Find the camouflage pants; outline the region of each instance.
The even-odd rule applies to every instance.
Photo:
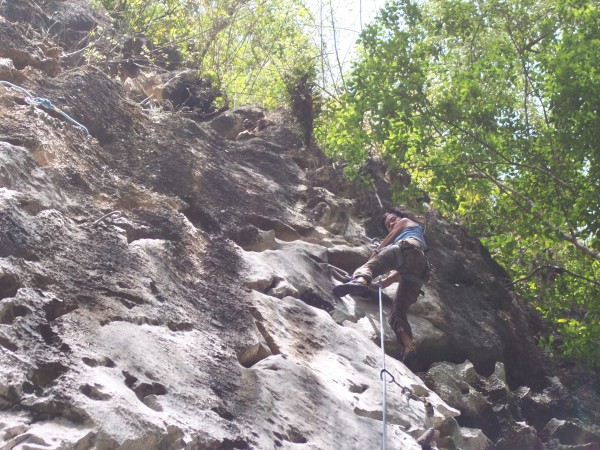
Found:
[[[421,248],[406,241],[402,241],[385,248],[378,254],[373,257],[354,272],[353,277],[363,277],[369,280],[393,270],[399,271],[401,275],[389,318],[389,324],[399,340],[398,333],[403,329],[412,339],[412,330],[407,320],[407,312],[410,305],[416,302],[422,285],[426,280],[429,274],[429,264],[427,258]]]

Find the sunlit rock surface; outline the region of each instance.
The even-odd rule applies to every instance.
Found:
[[[84,1],[40,2],[9,0],[0,3],[0,78],[51,101],[89,130],[89,134],[57,113],[28,104],[22,90],[0,85],[0,441],[2,448],[247,449],[291,448],[324,449],[380,449],[385,429],[388,449],[452,448],[538,448],[548,441],[557,448],[599,448],[593,404],[570,402],[572,394],[550,370],[551,366],[535,345],[538,320],[507,288],[506,275],[475,237],[432,213],[425,217],[433,274],[410,314],[419,354],[412,371],[399,361],[401,351],[384,319],[385,359],[380,347],[381,328],[378,296],[334,298],[330,289],[369,256],[368,238],[384,232],[378,226],[381,209],[374,191],[348,182],[318,150],[304,148],[298,130],[284,110],[266,111],[253,107],[187,114],[144,109],[109,72],[72,56],[96,22],[109,23],[105,15]],[[267,118],[269,126],[239,140],[245,122]],[[382,295],[385,317],[395,290],[391,286]],[[56,24],[57,35],[41,37],[50,22]]]

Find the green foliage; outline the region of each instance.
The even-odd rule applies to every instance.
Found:
[[[360,56],[347,80],[348,91],[326,105],[317,134],[329,156],[346,161],[348,175],[358,177],[368,155],[382,156],[392,170],[409,169],[412,179],[411,189],[397,186],[397,201],[408,201],[417,189],[428,191],[436,208],[471,227],[518,282],[514,286],[537,306],[561,337],[554,342],[565,352],[600,367],[600,347],[596,341],[600,320],[600,254],[599,223],[600,199],[600,58],[600,10],[597,0],[488,0],[474,3],[466,0],[390,1],[375,22],[362,32]]]
[[[253,103],[268,107],[274,107],[288,98],[288,90],[283,76],[293,73],[314,73],[316,50],[308,29],[313,20],[300,0],[101,0],[104,6],[118,22],[121,32],[135,40],[148,39],[150,43],[139,51],[151,61],[156,61],[166,50],[173,49],[181,56],[182,64],[203,74],[211,74],[226,95],[227,102],[233,105]]]
[[[316,90],[316,67],[314,63],[310,61],[299,64],[293,69],[284,74],[283,79],[287,98],[287,102],[291,108],[291,112],[300,124],[304,132],[304,141],[307,145],[311,142],[315,115],[319,112],[321,100],[320,96]]]

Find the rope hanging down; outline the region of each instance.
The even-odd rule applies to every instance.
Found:
[[[386,369],[384,341],[383,303],[382,300],[382,287],[379,283],[379,305],[380,327],[380,344],[382,352],[382,369],[380,373],[380,377],[382,381],[382,450],[386,450],[387,446],[387,432],[386,411],[387,407],[386,402],[387,385],[386,380],[386,375],[391,378],[390,382],[395,384],[400,387],[403,394],[406,395],[408,400],[415,400],[423,403],[427,416],[432,417],[435,413],[433,405],[427,400],[416,395],[409,389],[399,384],[391,373]]]
[[[0,80],[0,84],[19,91],[25,95],[26,102],[35,106],[40,106],[46,109],[52,110],[60,114],[73,124],[82,129],[89,135],[89,130],[83,125],[75,120],[59,108],[54,105],[49,99],[40,97],[34,97],[30,92],[23,88],[19,86],[13,84],[9,82]]]
[[[382,288],[383,286],[379,285],[379,304],[380,326],[380,344],[382,352],[382,370],[380,375],[382,382],[382,450],[386,450],[387,446],[387,434],[386,411],[386,389],[387,385],[385,379],[385,373],[389,373],[386,368],[385,359],[384,337],[383,318]]]

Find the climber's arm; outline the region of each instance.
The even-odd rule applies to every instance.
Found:
[[[394,226],[388,234],[379,245],[373,252],[369,259],[376,255],[383,249],[394,242],[397,237],[401,234],[411,221],[408,219],[404,218],[396,221]]]

